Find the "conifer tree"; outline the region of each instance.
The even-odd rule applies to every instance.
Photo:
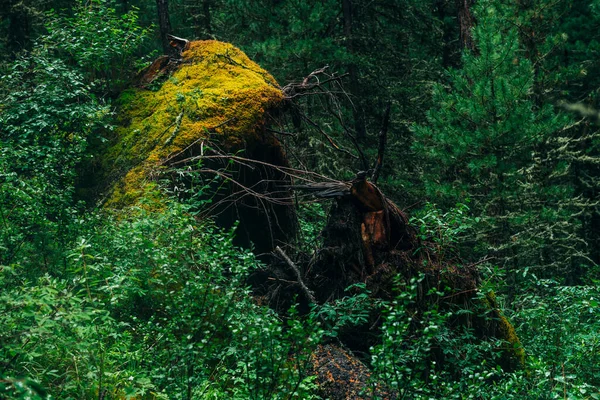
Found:
[[[538,273],[569,273],[583,262],[588,262],[587,247],[581,236],[581,224],[577,217],[581,205],[570,181],[557,178],[569,166],[547,155],[559,145],[553,138],[572,129],[568,117],[556,111],[552,105],[537,102],[534,93],[534,67],[522,48],[516,26],[510,23],[511,6],[500,1],[480,1],[474,9],[477,24],[473,31],[475,50],[464,53],[462,69],[449,71],[449,85],[435,84],[433,95],[436,106],[427,113],[428,124],[414,127],[416,140],[414,148],[428,161],[423,178],[429,198],[447,207],[470,200],[472,212],[481,218],[478,234],[472,238],[478,245],[473,255],[493,254],[515,280],[516,272],[524,268],[538,269]]]
[[[599,170],[600,161],[599,132],[594,122],[598,121],[599,96],[600,36],[600,10],[599,3],[580,0],[558,2],[550,0],[518,1],[518,10],[515,24],[519,27],[519,34],[529,59],[535,67],[535,97],[537,102],[557,104],[572,112],[571,116],[577,120],[551,138],[540,156],[546,163],[555,165],[560,172],[553,173],[553,179],[573,187],[572,197],[576,199],[577,218],[582,225],[581,239],[589,244],[589,257],[592,265],[600,263],[600,210],[598,206],[600,189]]]

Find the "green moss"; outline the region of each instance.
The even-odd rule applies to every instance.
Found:
[[[266,111],[276,107],[284,98],[274,78],[247,57],[243,52],[231,45],[216,41],[196,41],[182,54],[183,62],[160,87],[153,90],[136,88],[124,91],[118,99],[118,125],[115,131],[114,143],[103,160],[103,166],[106,171],[114,171],[122,177],[114,186],[112,192],[105,203],[107,207],[116,208],[134,204],[152,187],[148,178],[164,161],[195,143],[209,140],[218,142],[221,147],[229,151],[236,151],[246,147],[259,145],[263,139],[261,134]]]
[[[486,294],[484,301],[484,305],[493,312],[497,324],[496,328],[497,332],[496,337],[506,342],[506,346],[502,347],[505,355],[503,358],[505,363],[513,368],[516,367],[523,367],[525,360],[525,353],[513,325],[508,320],[503,314],[499,308],[494,291],[491,291]]]

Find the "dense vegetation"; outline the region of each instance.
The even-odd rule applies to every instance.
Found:
[[[364,320],[370,311],[377,308],[384,317],[378,342],[363,359],[371,366],[373,382],[383,382],[406,398],[600,398],[600,130],[600,2],[577,0],[425,0],[340,1],[170,0],[170,31],[180,37],[231,41],[282,83],[298,81],[324,65],[345,78],[325,96],[337,96],[335,103],[307,95],[296,103],[311,120],[282,122],[282,140],[300,164],[338,179],[351,178],[363,165],[348,154],[354,148],[353,137],[370,160],[377,154],[378,133],[388,101],[393,108],[380,187],[412,216],[420,236],[441,251],[480,269],[482,293],[493,290],[520,338],[527,356],[524,367],[516,371],[503,371],[494,343],[473,344],[471,330],[450,331],[444,321],[468,310],[433,308],[424,316],[417,332],[409,327],[418,281],[398,282],[395,299],[373,303],[360,286],[335,303],[305,313],[292,306],[284,315],[261,305],[252,296],[247,279],[262,263],[250,250],[234,246],[235,230],[221,229],[200,211],[207,201],[198,192],[176,199],[171,186],[159,183],[151,188],[170,198],[160,209],[141,205],[117,211],[104,209],[89,185],[115,124],[115,100],[136,74],[163,50],[156,7],[166,0],[6,0],[0,9],[0,398],[51,398],[302,399],[319,398],[309,362],[316,345],[337,336],[341,328]],[[296,247],[310,252],[326,219],[327,204],[299,205],[301,234]],[[443,352],[450,362],[441,368],[431,364],[431,352]],[[325,133],[348,152],[336,151],[322,138]]]

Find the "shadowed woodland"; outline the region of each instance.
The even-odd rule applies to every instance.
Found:
[[[421,2],[348,0],[311,2],[281,1],[161,0],[146,2],[130,0],[9,0],[0,6],[0,303],[0,399],[362,399],[445,398],[507,399],[600,398],[598,277],[600,257],[598,64],[600,3],[579,1],[438,0]]]

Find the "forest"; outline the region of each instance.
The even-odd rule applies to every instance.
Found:
[[[2,0],[0,7],[0,399],[332,399],[600,399],[600,77],[600,0]]]

